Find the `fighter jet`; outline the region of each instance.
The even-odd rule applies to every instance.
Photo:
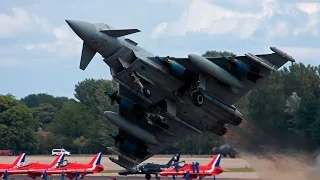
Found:
[[[227,157],[228,154],[230,158],[235,158],[235,156],[237,153],[237,151],[230,146],[231,145],[225,144],[219,147],[216,147],[212,148],[212,153],[215,154],[220,154],[224,156],[225,157]]]
[[[181,154],[175,154],[169,161],[168,163],[163,165],[159,164],[149,163],[145,163],[141,164],[136,167],[132,168],[132,170],[123,170],[117,173],[120,175],[123,175],[128,176],[126,175],[141,174],[145,174],[145,178],[148,180],[151,179],[151,174],[154,174],[156,177],[156,179],[160,179],[160,177],[158,175],[162,170],[167,169],[173,166],[174,166],[175,163],[179,163],[180,155]]]
[[[271,47],[272,54],[255,55],[248,52],[245,56],[205,57],[190,53],[187,57],[175,57],[154,55],[138,45],[139,44],[126,36],[141,31],[137,29],[116,29],[104,23],[93,23],[75,20],[65,20],[71,28],[83,41],[83,46],[80,63],[80,69],[84,71],[97,52],[102,56],[105,63],[109,66],[112,77],[119,85],[118,92],[106,92],[106,95],[119,104],[117,112],[105,111],[105,117],[120,129],[115,138],[115,147],[108,147],[109,152],[118,155],[118,159],[109,157],[111,161],[128,170],[192,133],[202,133],[208,131],[221,136],[227,132],[229,124],[237,126],[242,122],[243,116],[233,104],[252,89],[257,86],[273,72],[289,61],[295,62],[293,58],[275,47]]]

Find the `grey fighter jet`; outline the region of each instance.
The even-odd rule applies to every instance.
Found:
[[[167,164],[163,164],[145,163],[141,164],[134,168],[130,170],[132,171],[127,170],[123,170],[118,172],[119,175],[124,175],[124,176],[136,174],[145,174],[145,178],[148,180],[151,179],[151,174],[154,174],[156,177],[156,179],[160,179],[161,178],[157,175],[164,169],[167,169],[174,166],[177,163],[179,163],[180,156],[181,155],[177,153],[171,158]]]
[[[119,92],[106,92],[107,96],[118,103],[118,112],[112,112],[108,111],[104,112],[107,119],[119,127],[119,131],[115,137],[115,146],[107,149],[112,153],[118,155],[118,159],[109,156],[110,160],[128,170],[192,133],[201,133],[208,131],[221,136],[227,132],[229,124],[236,126],[242,122],[243,116],[233,104],[271,74],[271,72],[277,70],[288,61],[295,62],[293,58],[275,47],[271,47],[272,54],[255,55],[248,53],[243,56],[221,57],[204,57],[194,54],[190,54],[186,57],[165,57],[154,55],[141,47],[134,41],[124,36],[139,32],[139,29],[116,29],[104,23],[92,23],[75,20],[65,20],[71,28],[83,41],[83,46],[80,64],[80,69],[85,70],[96,53],[102,55],[104,62],[109,66],[112,77],[119,85]]]

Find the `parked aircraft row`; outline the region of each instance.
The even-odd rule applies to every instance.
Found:
[[[63,153],[59,154],[53,161],[51,164],[44,164],[37,162],[33,162],[26,164],[25,163],[26,156],[24,152],[18,156],[18,158],[11,164],[0,164],[0,174],[4,179],[8,179],[8,176],[13,175],[26,175],[34,179],[38,177],[44,178],[50,175],[60,175],[65,176],[71,179],[76,177],[81,178],[89,174],[94,174],[103,171],[104,167],[100,164],[101,160],[101,153],[96,154],[88,164],[82,164],[74,162],[69,162],[66,160],[64,160],[65,154]]]
[[[117,173],[120,175],[128,176],[127,175],[145,174],[145,179],[150,180],[151,178],[151,174],[154,174],[157,180],[160,179],[159,175],[165,177],[172,176],[172,179],[175,180],[175,177],[182,177],[187,180],[191,180],[194,178],[201,179],[207,176],[212,176],[214,177],[222,173],[226,169],[221,168],[220,165],[221,158],[221,154],[215,155],[209,163],[208,165],[201,165],[197,162],[193,162],[190,164],[186,164],[184,160],[179,162],[180,158],[180,154],[176,154],[170,159],[168,163],[163,165],[159,164],[149,163],[144,163],[137,166],[129,170],[123,170]]]
[[[87,164],[72,163],[68,163],[67,160],[64,160],[65,154],[60,154],[55,158],[51,164],[44,164],[37,162],[33,162],[25,164],[26,155],[23,153],[18,156],[18,158],[11,164],[0,164],[0,174],[4,179],[8,179],[9,175],[26,175],[34,179],[38,177],[42,177],[44,179],[48,179],[44,176],[55,175],[62,175],[72,179],[76,177],[78,178],[82,178],[88,174],[93,174],[98,173],[104,170],[104,167],[100,164],[101,160],[101,153],[96,154],[91,161]],[[147,180],[151,180],[151,174],[154,174],[158,180],[160,179],[159,175],[167,177],[171,175],[174,180],[177,175],[183,177],[187,180],[190,180],[194,178],[201,179],[207,176],[214,176],[218,175],[224,171],[220,166],[221,155],[219,154],[214,156],[208,165],[201,165],[197,162],[190,164],[186,164],[185,161],[180,161],[180,154],[175,154],[169,161],[167,164],[163,165],[151,163],[144,163],[136,167],[129,170],[123,170],[118,172],[119,175],[124,175],[145,174]]]

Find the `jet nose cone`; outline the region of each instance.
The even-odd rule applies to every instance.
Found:
[[[92,40],[95,33],[95,25],[91,23],[83,21],[73,20],[65,20],[67,23],[76,34],[84,41],[90,41]]]

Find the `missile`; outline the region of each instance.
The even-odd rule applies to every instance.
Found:
[[[122,153],[117,150],[116,148],[112,147],[107,147],[107,149],[108,151],[117,155],[120,157],[124,158],[125,159],[134,164],[140,164],[138,162],[128,157]]]
[[[113,92],[115,93],[105,92],[106,95],[110,97],[111,101],[112,106],[113,105],[115,100],[118,104],[120,104],[121,98],[117,95],[117,91]]]
[[[210,129],[209,127],[209,131],[214,133],[220,136],[222,136],[226,134],[228,130],[228,125],[226,124],[222,124],[216,121],[216,123],[214,123],[214,124]]]
[[[204,72],[229,85],[236,88],[240,89],[244,87],[237,78],[232,75],[227,71],[220,67],[214,63],[205,58],[195,54],[189,54],[188,56],[190,61],[196,66]]]
[[[131,172],[135,172],[134,169],[128,166],[116,159],[112,157],[109,157],[110,161],[111,161],[116,164],[122,167]]]
[[[247,79],[255,83],[260,78],[264,77],[265,76],[261,73],[255,68],[254,67],[250,67],[246,64],[239,60],[235,59],[235,56],[230,57],[224,56],[223,58],[232,66],[239,72],[243,73],[247,75]]]
[[[107,119],[114,124],[120,128],[124,130],[128,133],[139,139],[144,142],[154,145],[159,145],[161,144],[157,141],[155,136],[149,132],[142,128],[136,125],[125,119],[117,113],[109,111],[105,111],[104,113]]]
[[[117,91],[113,92],[115,93],[106,92],[104,93],[112,99],[111,104],[113,104],[115,100],[119,105],[119,109],[122,110],[124,110],[130,112],[135,118],[140,119],[145,116],[145,108],[139,104],[138,104],[131,100],[130,99],[121,97],[117,95]]]
[[[144,86],[141,82],[139,77],[134,73],[136,72],[132,72],[131,75],[134,79],[134,83],[137,83],[139,86],[141,90],[141,91],[146,97],[150,97],[151,95],[151,94],[150,90],[145,87]]]
[[[152,152],[148,150],[142,149],[142,148],[137,146],[136,143],[132,142],[130,142],[127,140],[123,138],[118,135],[112,133],[108,133],[108,135],[112,137],[116,142],[120,142],[122,145],[123,143],[123,145],[126,150],[139,151],[144,152],[150,154],[152,154]]]
[[[235,106],[231,105],[231,106],[227,103],[223,101],[210,96],[206,94],[204,94],[204,96],[205,98],[213,103],[223,111],[219,111],[222,116],[225,117],[223,121],[227,121],[227,123],[229,123],[235,126],[236,126],[240,125],[243,120],[243,115],[239,112]]]
[[[138,97],[145,102],[150,105],[154,104],[153,103],[151,100],[141,94],[137,91],[131,87],[129,86],[125,83],[119,79],[115,77],[113,77],[113,79],[128,91],[134,95]]]
[[[272,71],[277,71],[277,68],[273,65],[271,65],[267,63],[260,58],[250,53],[246,54],[245,55],[245,56],[261,65],[267,68]]]
[[[169,67],[170,71],[174,76],[178,78],[182,78],[185,81],[189,83],[193,82],[197,80],[197,78],[194,72],[187,69],[185,67],[173,60],[169,60],[170,58],[169,56],[165,57],[166,58],[162,57],[156,56],[156,60],[157,58],[160,62],[168,67]]]
[[[295,59],[291,56],[286,53],[285,53],[277,48],[275,47],[270,47],[271,50],[280,56],[288,60],[288,61],[295,62]]]

